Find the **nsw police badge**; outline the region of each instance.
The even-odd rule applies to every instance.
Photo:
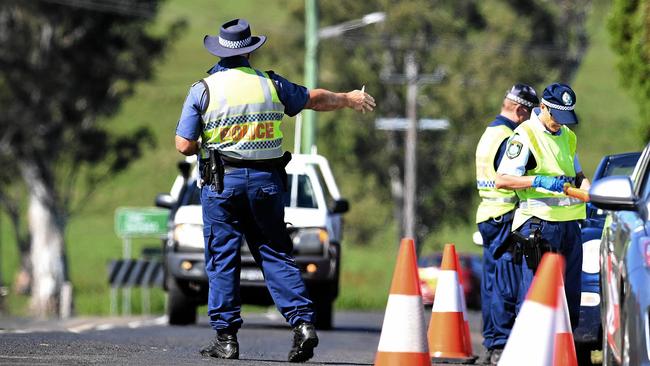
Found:
[[[523,146],[521,142],[514,140],[512,141],[510,141],[510,142],[507,149],[506,154],[509,159],[513,159],[519,156],[522,150]]]

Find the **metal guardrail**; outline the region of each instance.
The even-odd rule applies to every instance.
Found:
[[[142,305],[143,313],[149,314],[150,310],[150,294],[149,290],[153,287],[162,287],[163,279],[163,272],[162,263],[157,260],[135,259],[119,259],[110,261],[108,268],[108,281],[111,288],[110,311],[111,315],[117,315],[118,311],[118,290],[123,288],[122,301],[122,315],[131,315],[131,302],[130,289],[137,287],[142,288]]]

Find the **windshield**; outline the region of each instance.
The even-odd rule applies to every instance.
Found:
[[[310,180],[308,176],[304,174],[299,174],[297,177],[297,186],[298,184],[297,194],[296,207],[303,208],[318,208],[314,190]],[[289,173],[288,178],[288,184],[287,191],[284,196],[284,201],[285,207],[291,207],[291,197],[290,197],[294,180],[294,175]]]
[[[311,181],[307,175],[301,174],[297,176],[298,185],[296,207],[303,208],[316,208],[318,207],[314,190]],[[180,205],[200,205],[200,189],[196,188],[196,183],[193,181],[186,186],[187,190],[181,194],[182,198],[181,199]],[[294,178],[294,175],[290,174],[288,176],[288,186],[286,192],[284,192],[284,203],[285,207],[290,207],[290,195]]]

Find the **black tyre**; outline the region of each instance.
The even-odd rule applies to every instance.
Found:
[[[195,301],[184,293],[183,289],[179,285],[176,279],[171,276],[167,276],[166,283],[168,292],[167,301],[167,312],[170,325],[184,325],[195,324],[197,319],[197,306]]]
[[[327,330],[332,329],[333,325],[333,299],[316,299],[314,303],[316,321],[315,319],[315,327],[320,330]]]

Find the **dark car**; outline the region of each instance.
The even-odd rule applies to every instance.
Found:
[[[603,365],[650,365],[650,222],[648,216],[648,209],[650,202],[650,143],[642,153],[631,177],[626,175],[616,175],[594,182],[590,190],[591,203],[598,209],[611,210],[607,217],[600,247],[601,308],[603,339]]]
[[[459,253],[458,256],[462,274],[461,282],[462,280],[467,307],[473,309],[480,309],[480,286],[482,274],[482,260],[480,255],[465,253]],[[434,254],[423,256],[418,259],[418,269],[424,306],[431,306],[434,300],[437,283],[438,274],[442,260],[442,253],[434,253]]]
[[[576,350],[581,363],[589,364],[591,350],[601,349],[602,339],[600,312],[600,276],[599,251],[602,233],[606,215],[604,211],[597,208],[589,203],[587,207],[587,218],[581,225],[582,244],[583,248],[582,283],[580,317],[579,325],[574,331],[574,338],[576,342]],[[616,175],[631,175],[641,153],[636,152],[611,155],[603,157],[594,174],[591,181],[596,182],[603,178]]]

